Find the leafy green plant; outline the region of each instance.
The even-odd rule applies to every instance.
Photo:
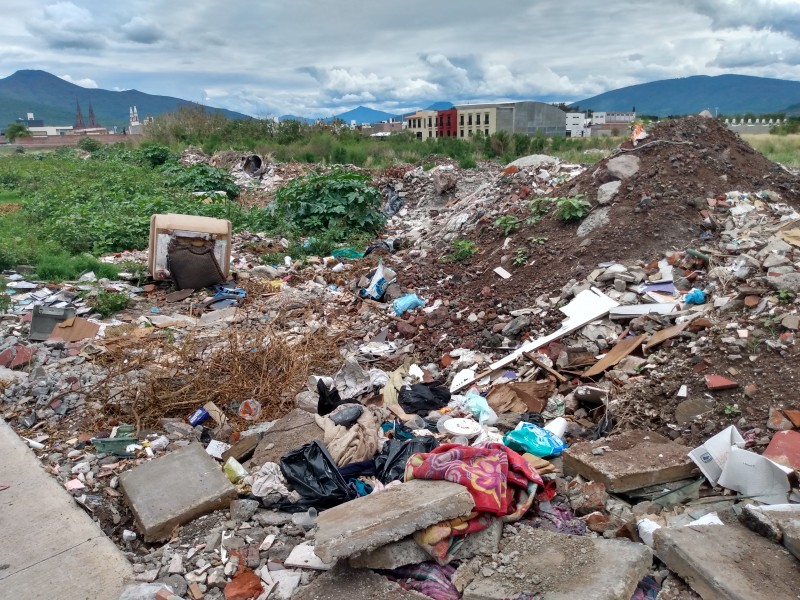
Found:
[[[493,225],[503,231],[504,235],[508,236],[519,228],[520,222],[516,216],[512,215],[505,215],[494,220]]]
[[[547,242],[548,238],[543,236],[533,236],[528,238],[528,243],[531,245],[543,245]]]
[[[723,409],[724,414],[729,417],[735,417],[741,415],[742,413],[739,405],[734,403],[735,404],[726,404]]]
[[[778,300],[780,304],[790,304],[794,302],[796,298],[796,293],[791,290],[787,289],[780,289],[777,293]]]
[[[5,133],[5,138],[10,142],[14,142],[17,138],[26,137],[31,137],[31,133],[29,129],[24,124],[18,123],[12,123],[6,128]]]
[[[370,184],[371,179],[369,175],[339,168],[325,174],[314,173],[294,180],[278,190],[274,204],[276,216],[283,219],[302,234],[325,235],[345,239],[349,236],[365,232],[376,233],[382,229],[386,218],[381,209],[382,201],[380,191]]]
[[[564,221],[580,220],[587,215],[591,207],[591,203],[583,199],[582,195],[571,197],[560,197],[555,200],[555,213],[558,218]]]
[[[524,266],[528,261],[529,257],[529,253],[528,249],[524,247],[519,247],[515,252],[512,262],[515,266]]]
[[[552,201],[548,198],[535,198],[527,203],[527,206],[531,214],[524,220],[527,225],[535,225],[545,216],[546,216],[550,209],[550,205]]]
[[[136,150],[136,155],[141,163],[154,167],[162,165],[176,158],[169,147],[149,142],[145,142]]]
[[[477,163],[473,156],[466,156],[459,159],[458,162],[460,169],[469,169],[477,167]]]
[[[473,242],[469,240],[455,240],[452,242],[453,252],[446,256],[445,260],[449,262],[459,262],[470,258],[476,254],[478,250],[478,246]]]
[[[102,290],[92,299],[90,303],[93,309],[103,317],[101,318],[106,318],[126,308],[129,302],[128,296],[118,292],[110,292]]]
[[[230,199],[239,196],[240,190],[226,170],[199,163],[188,167],[177,164],[171,164],[164,167],[162,173],[167,176],[167,183],[191,192],[198,192],[225,191]]]
[[[125,260],[118,264],[120,271],[130,273],[134,276],[134,281],[136,285],[140,285],[147,279],[148,275],[147,265],[133,260]]]

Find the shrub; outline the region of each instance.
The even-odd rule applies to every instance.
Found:
[[[328,235],[336,239],[343,239],[362,232],[374,234],[382,228],[386,218],[380,207],[382,202],[380,191],[370,184],[370,176],[343,169],[336,169],[326,174],[312,174],[294,180],[277,191],[275,202],[275,210],[277,215],[285,220],[302,234]]]
[[[104,146],[98,141],[90,137],[84,137],[77,143],[77,147],[80,149],[91,153],[96,152]]]
[[[226,170],[203,164],[197,164],[187,167],[178,164],[165,167],[162,172],[168,177],[168,183],[191,192],[225,191],[230,198],[236,198],[239,194],[240,190]]]
[[[127,295],[117,292],[108,292],[104,290],[98,293],[90,303],[93,309],[98,312],[104,319],[127,307],[129,300]]]
[[[558,218],[564,221],[578,220],[587,215],[591,207],[590,202],[582,199],[584,198],[581,195],[573,197],[560,197],[555,200],[555,205],[556,209],[555,213]]]
[[[168,147],[150,142],[144,142],[135,153],[140,163],[154,167],[162,165],[175,158],[172,152]]]

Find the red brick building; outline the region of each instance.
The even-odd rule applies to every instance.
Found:
[[[437,138],[448,137],[457,137],[457,108],[452,108],[447,110],[441,110],[437,111]]]

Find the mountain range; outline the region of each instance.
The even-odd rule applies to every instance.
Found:
[[[72,125],[76,116],[76,104],[80,104],[84,118],[88,122],[88,111],[90,103],[98,123],[105,127],[117,126],[121,128],[129,125],[129,107],[136,106],[140,119],[144,119],[146,115],[155,115],[175,111],[181,107],[202,107],[214,110],[220,110],[228,117],[234,119],[248,118],[244,114],[222,109],[216,109],[177,98],[149,94],[136,90],[114,91],[84,88],[42,70],[20,70],[9,76],[0,80],[0,128],[31,112],[36,119],[42,119],[47,125]]]
[[[789,114],[800,114],[800,82],[795,81],[740,75],[721,75],[717,76],[696,76],[658,81],[621,88],[573,103],[582,110],[607,111],[630,111],[634,106],[637,113],[660,116],[695,114],[707,109],[713,114],[735,115],[747,113],[760,114],[782,112]]]
[[[571,104],[581,110],[608,111],[628,111],[635,107],[637,113],[661,116],[692,114],[707,109],[714,113],[729,115],[749,113],[759,114],[785,112],[790,115],[800,115],[800,82],[795,81],[738,75],[696,76],[658,81],[620,88]],[[101,126],[127,126],[130,106],[136,106],[140,118],[176,111],[181,107],[200,107],[221,112],[231,119],[250,118],[242,113],[209,107],[177,98],[149,94],[136,90],[114,91],[81,87],[41,70],[21,70],[0,80],[0,128],[31,112],[48,125],[70,125],[75,121],[76,103],[80,103],[86,121],[90,103]],[[325,119],[328,123],[335,119],[360,124],[399,119],[401,115],[361,106]],[[441,111],[453,105],[448,101],[436,101],[427,108]],[[279,120],[296,120],[312,123],[317,119],[284,114]]]

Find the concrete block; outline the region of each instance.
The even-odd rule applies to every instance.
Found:
[[[618,179],[623,180],[636,174],[640,167],[640,160],[637,156],[629,154],[624,154],[613,158],[607,162],[606,167],[608,174]]]
[[[318,516],[315,552],[326,563],[374,549],[403,538],[430,525],[446,520],[469,514],[474,507],[474,501],[464,486],[444,481],[413,480],[383,492],[363,497],[325,511]]]
[[[603,483],[608,491],[619,493],[658,484],[690,478],[698,472],[694,464],[688,457],[691,448],[677,444],[661,435],[647,431],[629,431],[617,436],[574,444],[564,454],[564,469],[567,474],[578,474],[592,481]],[[594,454],[593,450],[600,447],[604,448],[603,454]]]
[[[394,569],[405,565],[416,564],[432,560],[431,556],[426,552],[410,536],[399,541],[391,543],[371,551],[350,558],[349,562],[352,567],[358,568],[381,569]],[[494,521],[487,529],[467,536],[454,557],[458,560],[467,560],[480,555],[492,555],[498,552],[502,536],[503,524],[499,519]]]
[[[776,543],[782,543],[796,558],[800,559],[800,505],[794,504],[785,504],[783,505],[761,506],[748,505],[744,507],[741,517],[743,523],[753,531]]]
[[[596,600],[629,600],[641,579],[647,575],[652,564],[652,552],[647,546],[625,540],[583,537],[556,533],[519,525],[519,534],[501,543],[501,553],[510,560],[504,562],[496,569],[486,566],[473,570],[474,578],[464,589],[463,600],[495,600],[523,597],[533,597],[544,600],[572,600],[577,598]]]
[[[267,462],[279,463],[281,457],[287,452],[298,448],[314,440],[321,440],[323,435],[322,429],[317,425],[313,414],[300,409],[295,409],[283,418],[277,420],[273,425],[264,435],[256,448],[253,458],[252,463],[260,466]]]
[[[236,490],[223,473],[221,469],[200,444],[193,443],[186,447],[151,461],[142,464],[120,475],[120,485],[126,501],[133,513],[138,526],[146,543],[167,538],[175,526],[189,522],[199,516],[215,510],[228,507],[231,501],[237,497]]]
[[[736,523],[722,526],[712,525],[658,529],[654,534],[654,546],[656,554],[667,567],[682,578],[705,600],[749,600],[756,598],[768,597],[772,600],[797,600],[797,576],[800,563],[776,544]]]
[[[292,596],[292,600],[399,600],[430,600],[428,597],[411,590],[405,590],[397,584],[380,575],[366,569],[355,569],[345,565],[339,564],[331,570],[319,576],[310,584],[301,588]]]

